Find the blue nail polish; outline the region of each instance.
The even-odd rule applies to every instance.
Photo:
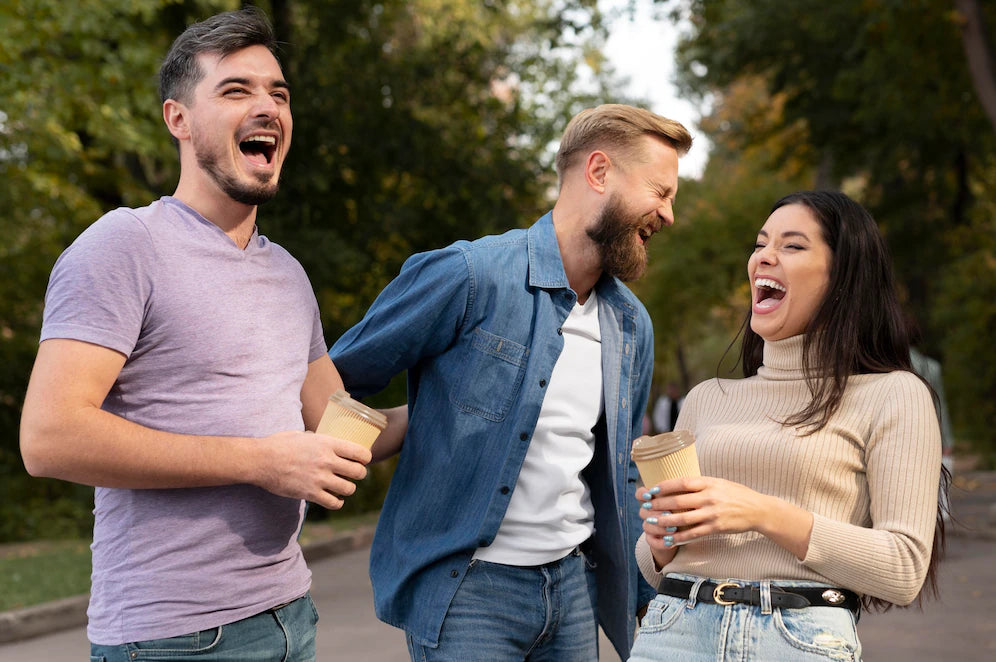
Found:
[[[654,486],[650,491],[651,494],[655,495],[660,493],[660,487],[658,486]]]
[[[641,498],[646,501],[650,501],[653,497],[653,495],[649,492],[644,492]]]
[[[662,537],[663,544],[664,542],[665,547],[672,547],[674,544],[673,536],[669,535],[666,535]]]
[[[657,517],[650,516],[652,517],[646,517],[645,522],[646,522],[652,525],[654,525],[658,524],[658,520]]]
[[[663,514],[661,515],[668,516],[672,515],[672,511],[665,511],[661,513]]]
[[[641,507],[645,509],[651,509],[652,507],[652,503],[648,502],[644,502],[646,503],[641,504]]]
[[[674,533],[677,531],[677,527],[671,526],[665,529],[667,533]],[[656,520],[654,523],[656,524]]]

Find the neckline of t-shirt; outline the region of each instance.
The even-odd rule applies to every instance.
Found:
[[[258,225],[254,225],[253,232],[245,248],[241,248],[216,224],[212,222],[185,202],[172,196],[163,196],[162,201],[167,205],[173,208],[178,212],[191,218],[201,225],[206,227],[234,250],[243,255],[247,255],[256,251],[260,248],[262,236],[258,233]]]

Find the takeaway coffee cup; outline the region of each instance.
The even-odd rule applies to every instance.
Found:
[[[387,427],[387,419],[385,415],[351,398],[346,391],[340,389],[331,395],[316,432],[352,441],[369,449],[380,434]]]
[[[633,442],[631,456],[635,462],[644,485],[649,488],[664,480],[680,477],[701,475],[694,444],[694,437],[689,430],[679,430],[652,436],[646,435],[640,437]]]

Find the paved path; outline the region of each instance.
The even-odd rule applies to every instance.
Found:
[[[912,662],[932,660],[985,661],[996,659],[996,540],[956,537],[950,541],[948,557],[941,569],[942,601],[929,603],[924,610],[897,610],[884,614],[864,614],[858,632],[865,643],[865,662]],[[378,621],[374,617],[367,571],[367,550],[357,550],[312,563],[314,578],[313,594],[321,615],[318,637],[318,660],[325,662],[393,662],[408,660],[401,632]],[[32,640],[0,646],[0,662],[80,662],[87,659],[88,646],[83,628],[75,628]],[[620,662],[603,639],[601,662]]]

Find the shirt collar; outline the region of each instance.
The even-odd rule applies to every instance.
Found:
[[[558,242],[553,223],[552,210],[540,218],[533,226],[528,229],[527,238],[529,266],[529,283],[531,287],[548,288],[568,288],[569,284],[565,272]]]
[[[552,211],[544,215],[532,226],[528,229],[527,236],[529,263],[529,283],[531,287],[554,289],[570,289],[553,223]],[[634,307],[624,294],[625,288],[619,280],[603,273],[594,288],[601,300],[615,307],[633,312]]]

